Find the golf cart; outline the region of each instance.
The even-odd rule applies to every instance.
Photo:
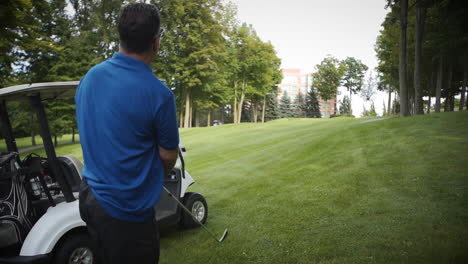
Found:
[[[97,263],[94,250],[91,246],[85,223],[81,218],[79,212],[78,197],[83,165],[77,158],[70,156],[57,157],[49,129],[43,101],[74,97],[78,81],[66,82],[40,83],[14,86],[0,89],[0,117],[1,131],[6,143],[7,152],[0,152],[0,263]],[[189,228],[199,226],[206,222],[208,213],[206,201],[200,194],[187,192],[187,188],[195,181],[186,170],[183,155],[185,149],[181,148],[176,166],[170,175],[164,179],[164,191],[155,207],[156,211],[156,219],[161,227],[179,224]],[[28,101],[36,114],[47,158],[33,153],[20,160],[7,109],[6,101]]]

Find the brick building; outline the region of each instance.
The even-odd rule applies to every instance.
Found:
[[[299,91],[305,96],[309,92],[312,82],[311,73],[302,73],[300,69],[282,69],[283,75],[283,79],[280,85],[278,83],[279,91],[277,98],[279,102],[283,94],[285,90],[292,101],[293,105]],[[330,100],[325,101],[319,98],[320,109],[322,118],[328,118],[333,115],[336,115],[336,95],[335,98]]]

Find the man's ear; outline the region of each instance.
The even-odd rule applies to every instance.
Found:
[[[155,37],[153,40],[153,51],[156,55],[159,52],[160,48],[160,39],[159,37]]]

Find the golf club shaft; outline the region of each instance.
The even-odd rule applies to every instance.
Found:
[[[163,187],[164,189],[168,194],[171,197],[179,204],[184,211],[188,214],[199,224],[218,242],[223,242],[220,240],[206,227],[195,217],[194,216],[191,211],[186,208],[168,189],[164,186]]]

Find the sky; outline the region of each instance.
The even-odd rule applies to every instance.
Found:
[[[330,54],[342,60],[348,56],[359,58],[372,69],[377,65],[374,49],[374,45],[383,21],[387,12],[385,8],[385,0],[231,0],[238,6],[238,17],[241,22],[252,24],[261,38],[265,41],[271,41],[275,47],[279,56],[282,60],[282,68],[300,68],[311,73],[315,67],[326,55]]]
[[[315,72],[315,65],[319,64],[324,57],[331,55],[341,60],[347,57],[354,57],[360,60],[372,70],[377,66],[377,59],[375,55],[374,46],[386,14],[389,11],[385,9],[386,0],[230,0],[238,6],[238,17],[241,22],[252,24],[258,35],[265,41],[271,41],[282,61],[281,68],[299,68],[305,73]],[[377,112],[382,112],[383,102],[388,96],[379,92],[374,99]],[[357,114],[361,113],[363,104],[358,95],[353,95],[353,113]]]

